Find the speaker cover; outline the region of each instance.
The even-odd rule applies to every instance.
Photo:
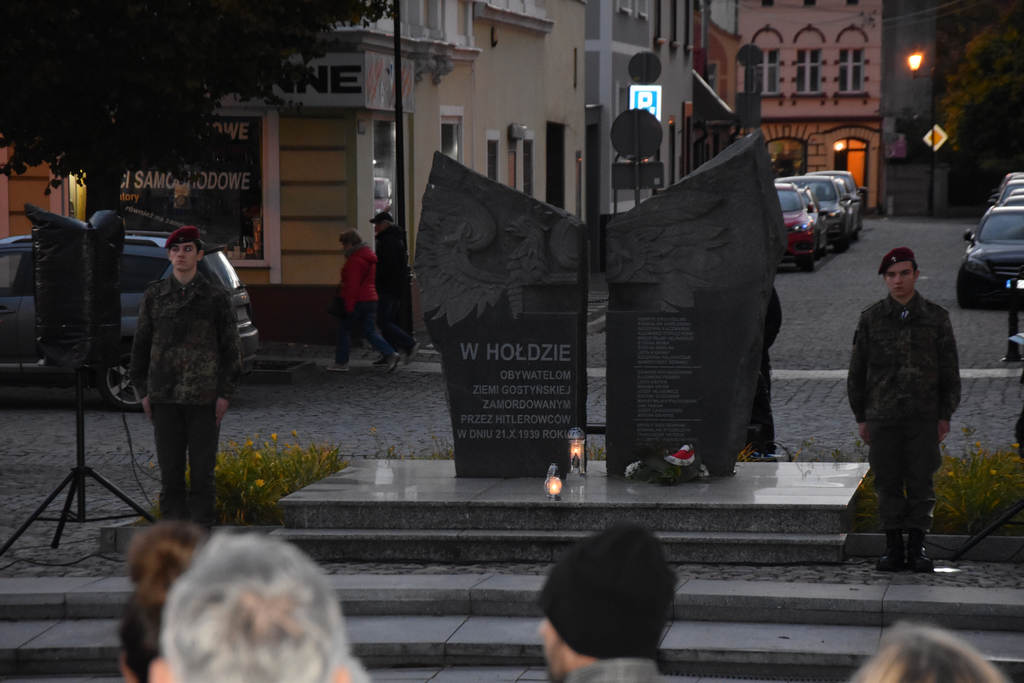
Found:
[[[124,236],[123,221],[112,211],[94,213],[92,224],[46,211],[26,203],[26,214],[32,224],[34,264],[37,344],[47,361],[68,368],[116,362],[119,351],[121,308],[120,303],[119,268]]]

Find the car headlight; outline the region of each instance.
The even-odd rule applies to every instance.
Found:
[[[965,262],[964,265],[965,270],[972,273],[983,276],[988,276],[992,274],[986,262],[978,258],[972,257],[968,257]]]
[[[798,232],[803,232],[808,231],[811,227],[809,223],[805,222],[791,226],[791,230]]]
[[[828,211],[826,215],[830,218],[836,218],[840,216],[841,215],[841,211],[837,210],[833,211]]]

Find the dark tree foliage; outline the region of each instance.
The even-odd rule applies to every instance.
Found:
[[[942,103],[946,124],[956,155],[960,161],[982,169],[999,170],[1018,170],[1024,167],[1024,78],[1024,0],[1018,0],[1000,17],[998,22],[977,34],[968,42],[958,65],[949,74]]]
[[[120,174],[127,168],[149,167],[180,172],[187,163],[207,161],[215,131],[210,125],[217,106],[225,97],[273,102],[272,85],[287,80],[303,80],[308,60],[320,54],[318,38],[340,23],[355,24],[379,18],[390,9],[390,0],[78,0],[74,3],[4,0],[0,4],[0,94],[0,148],[9,147],[8,161],[0,166],[2,174],[21,174],[30,166],[46,164],[58,178],[83,173],[89,190],[89,209],[116,208]]]

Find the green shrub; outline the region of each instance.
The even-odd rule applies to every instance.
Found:
[[[325,444],[301,445],[296,432],[291,431],[295,442],[280,444],[276,433],[261,442],[258,434],[240,443],[231,440],[226,448],[218,453],[216,469],[216,505],[219,524],[254,525],[282,524],[283,512],[278,503],[281,498],[346,467],[348,463],[342,460],[338,447]]]
[[[991,450],[975,441],[963,456],[944,455],[939,471],[935,475],[936,502],[933,523],[933,532],[940,533],[972,535],[980,531],[1006,509],[1024,497],[1024,463],[1016,452],[1016,448]],[[856,510],[854,526],[855,531],[873,532],[880,529],[873,476],[869,471],[853,499]],[[1024,531],[1020,525],[1004,525],[994,533],[1022,535]]]

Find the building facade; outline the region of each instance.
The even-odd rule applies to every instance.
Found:
[[[385,18],[366,27],[344,27],[327,36],[326,54],[312,63],[314,76],[308,85],[279,93],[290,105],[276,108],[249,102],[223,102],[218,125],[230,138],[217,156],[225,161],[215,169],[198,169],[186,183],[152,169],[126,169],[120,206],[129,228],[168,231],[183,223],[196,223],[224,248],[252,293],[263,338],[290,341],[323,341],[333,335],[333,323],[323,312],[325,295],[337,281],[340,262],[338,234],[353,227],[372,245],[370,219],[379,210],[397,210],[398,178],[393,20]],[[582,157],[584,137],[584,3],[580,0],[403,0],[401,4],[401,86],[405,225],[413,253],[421,203],[435,151],[447,154],[478,172],[580,215],[584,200]],[[48,174],[32,172],[0,183],[0,234],[27,233],[30,229],[19,208],[27,196],[39,204]],[[82,189],[68,182],[49,198],[50,206],[84,217]]]
[[[662,164],[662,173],[656,187],[665,187],[677,181],[690,171],[686,123],[692,107],[693,4],[691,0],[592,0],[586,7],[586,154],[587,196],[586,219],[595,248],[592,252],[593,266],[600,258],[600,229],[610,216],[635,206],[633,188],[613,188],[612,166],[619,155],[612,145],[610,137],[612,126],[617,117],[630,108],[630,85],[635,83],[629,72],[630,59],[641,52],[652,52],[660,63],[660,75],[651,83],[661,87],[659,108],[662,139],[652,159]],[[651,188],[641,192],[641,199],[650,195]]]
[[[884,194],[884,149],[882,133],[882,0],[761,0],[744,4],[739,13],[739,31],[742,43],[752,43],[761,50],[762,62],[757,71],[757,84],[761,90],[761,125],[777,175],[791,175],[817,170],[838,169],[851,171],[860,186],[866,188],[868,207],[879,208]]]

